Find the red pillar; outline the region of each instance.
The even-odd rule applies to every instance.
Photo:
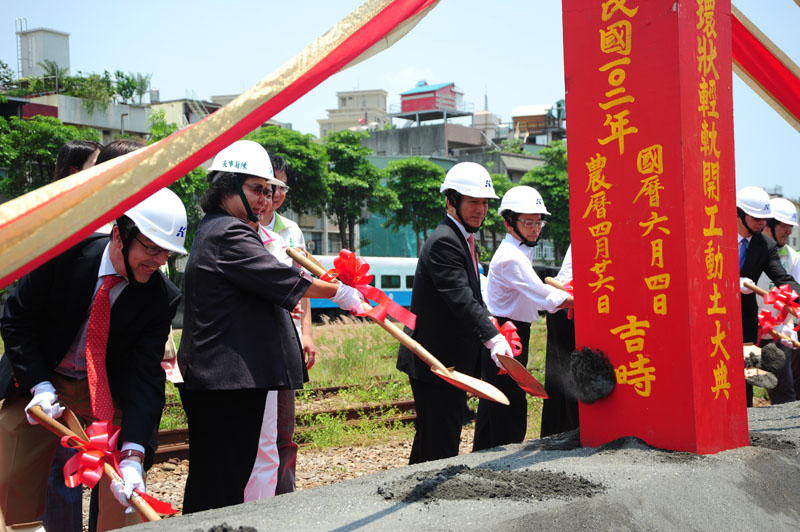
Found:
[[[701,2],[694,0],[563,0],[563,12],[571,224],[574,266],[576,343],[605,351],[616,371],[617,387],[609,397],[591,405],[580,404],[581,443],[593,447],[623,436],[636,436],[657,447],[701,453],[712,453],[749,444],[744,389],[736,229],[734,155],[731,80],[731,1]]]

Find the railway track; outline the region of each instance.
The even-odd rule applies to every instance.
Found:
[[[362,422],[366,419],[372,421],[379,421],[383,423],[411,423],[415,420],[414,403],[411,399],[380,404],[321,411],[296,416],[296,423],[295,434],[300,446],[303,446],[304,434],[312,430],[314,425],[310,425],[306,421],[327,416],[338,418],[343,418],[346,424],[355,425]],[[181,460],[189,458],[189,437],[187,427],[169,430],[159,431],[158,436],[159,446],[155,454],[154,463],[161,463],[173,458]],[[392,411],[391,415],[385,414]]]

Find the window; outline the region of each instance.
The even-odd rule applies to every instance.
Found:
[[[340,236],[337,231],[336,233],[328,233],[328,247],[327,254],[332,255],[338,255],[342,247],[340,240]]]
[[[414,275],[407,275],[406,278],[405,285],[406,289],[413,289],[414,279]]]
[[[342,97],[340,99],[340,108],[346,107],[346,98]]]
[[[400,289],[400,275],[381,275],[381,289]]]
[[[411,149],[411,155],[414,156],[421,156],[422,154],[422,147],[420,146],[412,146]]]
[[[306,242],[306,246],[309,252],[313,254],[322,254],[322,233],[318,232],[313,232],[305,231],[304,235]]]

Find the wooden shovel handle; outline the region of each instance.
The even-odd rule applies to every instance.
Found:
[[[543,281],[547,284],[561,290],[565,290],[564,286],[561,282],[554,278],[547,276],[549,277],[545,277]]]
[[[754,284],[749,282],[742,283],[747,288],[751,290],[755,293],[762,297],[762,298],[768,294],[768,292]],[[791,307],[789,307],[789,312],[795,317],[800,317],[795,310]]]
[[[402,344],[421,358],[430,366],[435,367],[445,374],[449,374],[450,370],[443,365],[436,357],[429,352],[420,344],[414,340],[398,327],[388,321],[373,320]],[[304,255],[294,248],[287,248],[286,252],[293,260],[307,269],[317,277],[320,277],[327,272],[324,267],[316,263]],[[369,303],[363,302],[363,308],[365,312],[372,308]]]
[[[36,405],[29,409],[28,412],[32,417],[36,418],[43,427],[60,437],[67,436],[77,439],[88,440],[88,437],[81,427],[78,434],[46,414],[40,406]],[[139,512],[143,517],[149,521],[154,521],[162,519],[158,513],[141,496],[134,492],[130,498],[130,502]],[[124,480],[120,477],[111,464],[104,463],[104,472],[107,477],[112,480],[116,480],[124,483]]]

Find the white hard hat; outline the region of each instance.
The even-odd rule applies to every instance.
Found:
[[[499,211],[501,215],[506,211],[510,211],[521,214],[550,214],[547,210],[540,194],[535,188],[528,186],[517,186],[508,190],[504,195],[502,199]]]
[[[132,220],[142,235],[148,238],[158,246],[169,251],[186,254],[184,244],[187,225],[187,215],[183,203],[175,193],[167,188],[163,188],[158,191],[125,213],[126,216]]]
[[[798,226],[798,217],[795,205],[790,201],[784,198],[772,198],[770,201],[770,206],[773,218],[779,222],[788,224],[794,226]]]
[[[762,219],[771,218],[770,199],[768,194],[763,188],[755,186],[748,186],[741,189],[737,192],[736,201],[737,207],[742,209],[746,214],[752,217]]]
[[[213,159],[209,172],[224,172],[250,175],[266,179],[269,184],[285,187],[285,183],[275,178],[269,155],[263,147],[256,142],[248,140],[239,140],[219,152]]]
[[[440,192],[444,192],[448,190],[454,190],[464,195],[479,198],[497,199],[493,186],[491,177],[487,170],[480,164],[472,162],[462,162],[453,166],[447,173],[444,181],[440,188]]]

